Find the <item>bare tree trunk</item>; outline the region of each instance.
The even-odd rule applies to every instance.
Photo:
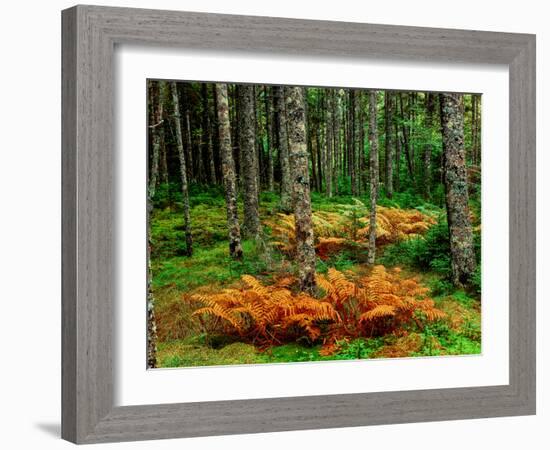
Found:
[[[187,151],[187,158],[188,180],[195,181],[195,176],[193,152],[192,140],[190,118],[190,111],[188,102],[186,102],[185,107],[185,119],[186,129]],[[187,101],[187,96],[185,98]]]
[[[464,117],[460,106],[462,95],[458,94],[439,94],[441,114],[441,121],[443,138],[444,164],[447,216],[450,237],[451,257],[451,263],[453,282],[456,286],[463,286],[469,282],[475,270],[476,266],[471,223],[469,217],[467,175],[465,160],[464,135]]]
[[[240,144],[239,146],[240,138],[240,111],[238,99],[238,92],[237,85],[233,85],[232,90],[228,85],[228,103],[234,107],[229,107],[230,121],[231,127],[230,131],[231,133],[233,146],[232,150],[236,172],[237,186],[242,185],[242,170]]]
[[[473,165],[478,165],[480,161],[479,154],[480,147],[479,142],[480,141],[479,136],[479,99],[478,95],[471,95],[472,101],[472,137],[471,160]]]
[[[315,128],[316,132],[317,152],[318,159],[317,164],[317,172],[318,176],[317,183],[317,192],[323,192],[324,188],[324,174],[326,163],[326,148],[324,142],[322,133],[323,129],[322,111],[323,107],[323,98],[322,91],[318,90],[317,102],[315,112],[316,125]]]
[[[213,142],[215,165],[215,173],[217,182],[223,183],[222,182],[221,155],[219,139],[218,126],[217,110],[218,110],[217,104],[216,87],[215,83],[211,83],[211,93],[213,101],[213,107],[210,109],[211,135]]]
[[[254,120],[255,151],[256,155],[255,157],[256,165],[256,181],[258,198],[261,190],[261,186],[265,185],[266,175],[262,138],[262,131],[263,127],[262,125],[260,105],[258,102],[256,85],[252,85],[252,92]]]
[[[409,137],[409,133],[406,125],[403,123],[402,128],[403,144],[402,146],[405,151],[405,155],[407,163],[407,167],[410,178],[414,185],[415,181],[413,163],[411,155],[411,151]],[[399,96],[400,112],[402,120],[405,116],[405,110],[403,104],[403,93],[400,93]]]
[[[386,196],[391,199],[393,196],[393,167],[394,153],[393,130],[393,94],[389,91],[385,91],[385,186]]]
[[[397,120],[394,120],[395,133],[396,153],[395,163],[394,186],[394,191],[400,192],[400,174],[401,162],[402,144],[398,128]]]
[[[245,235],[253,237],[258,235],[260,227],[259,216],[258,193],[258,165],[256,155],[255,115],[254,106],[255,101],[254,94],[254,88],[250,85],[238,85],[238,92],[240,115],[240,143],[243,173],[243,187],[244,215],[243,230]]]
[[[313,140],[312,131],[306,130],[307,137],[307,141],[308,153],[310,155],[312,168],[312,188],[314,191],[318,191],[318,179],[317,172],[318,174],[317,163],[317,150],[318,146],[317,143],[313,146]]]
[[[150,103],[148,123],[148,128],[151,138],[150,140],[152,153],[151,158],[151,168],[149,172],[149,178],[147,202],[147,262],[148,266],[147,287],[147,368],[155,368],[157,365],[157,341],[156,324],[154,308],[155,302],[151,282],[152,278],[151,265],[151,216],[153,209],[153,198],[155,194],[158,172],[159,155],[161,135],[160,134],[160,129],[163,124],[162,117],[162,105],[160,101],[159,81],[149,81],[149,99]]]
[[[168,183],[168,150],[166,147],[166,133],[164,125],[168,122],[166,119],[166,108],[163,108],[162,115],[162,125],[160,130],[160,153],[159,176],[160,182],[164,184]],[[166,98],[167,96],[165,83],[159,81],[160,85],[160,104],[166,104]]]
[[[426,93],[426,122],[425,127],[428,131],[428,141],[425,146],[424,151],[424,166],[423,170],[424,174],[424,195],[426,199],[431,199],[431,165],[432,143],[431,141],[432,137],[433,117],[434,107],[434,94],[430,93]]]
[[[274,192],[274,175],[273,152],[273,127],[272,118],[273,114],[272,109],[272,104],[270,92],[270,88],[267,86],[264,87],[264,99],[266,122],[267,151],[267,183],[269,192]]]
[[[281,211],[289,213],[292,209],[292,195],[291,172],[291,166],[288,146],[289,142],[287,132],[287,122],[283,87],[279,86],[273,86],[273,93],[275,106],[277,117],[277,128],[278,132],[279,152],[281,172]]]
[[[378,196],[379,172],[378,144],[377,121],[377,91],[369,91],[369,134],[370,156],[370,213],[369,236],[369,245],[368,260],[369,264],[374,264],[375,260],[376,246],[376,208]]]
[[[158,181],[160,152],[162,135],[163,118],[162,105],[160,101],[160,94],[159,83],[156,81],[149,81],[149,93],[151,105],[150,110],[150,117],[149,128],[151,132],[151,144],[152,148],[151,163],[149,174],[149,183],[148,190],[151,200],[154,198]]]
[[[334,156],[333,179],[334,191],[337,196],[339,193],[339,182],[341,162],[341,157],[342,151],[340,134],[341,132],[341,105],[340,90],[335,89],[333,92],[333,100],[332,107],[333,111],[332,115],[333,119],[333,133],[334,141],[333,150]]]
[[[333,110],[332,106],[333,100],[333,89],[328,89],[325,97],[326,131],[326,142],[327,152],[326,156],[325,179],[326,194],[329,198],[332,197],[332,193],[333,187],[332,188],[333,168],[333,146],[334,142],[333,135]]]
[[[184,230],[186,242],[186,255],[191,256],[193,252],[192,245],[192,238],[190,222],[190,210],[188,189],[187,172],[183,141],[183,137],[181,125],[180,104],[176,83],[171,81],[170,86],[174,111],[174,121],[175,125],[178,154],[180,165],[180,173],[182,188]]]
[[[295,211],[295,229],[297,248],[297,257],[300,285],[301,290],[314,295],[316,288],[316,282],[315,278],[316,268],[316,263],[309,180],[309,169],[307,153],[303,91],[301,87],[285,87],[285,93],[288,116],[289,144],[289,151],[291,160],[293,191],[293,200]]]
[[[226,204],[228,227],[230,256],[235,259],[242,259],[242,253],[240,229],[238,220],[237,195],[235,167],[231,140],[227,86],[226,84],[216,84],[216,93],[218,110],[217,111],[218,118],[219,138],[222,161],[222,168],[223,178],[226,196]]]
[[[201,89],[203,105],[203,144],[205,148],[204,153],[207,155],[209,172],[209,179],[210,183],[215,184],[216,182],[216,177],[214,161],[214,157],[212,137],[210,119],[209,109],[208,92],[208,87],[207,83],[203,83]]]
[[[358,195],[356,164],[358,153],[358,144],[359,138],[357,122],[358,122],[358,110],[357,106],[358,100],[356,90],[351,90],[350,95],[350,132],[350,163],[351,185],[351,192],[354,196]]]
[[[358,168],[359,194],[361,195],[366,189],[367,184],[368,180],[367,173],[367,166],[365,152],[365,141],[364,122],[365,118],[364,111],[364,97],[362,91],[358,91],[359,112],[358,117],[359,144],[358,145],[359,150],[358,163]]]

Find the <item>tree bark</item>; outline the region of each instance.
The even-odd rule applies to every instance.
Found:
[[[149,185],[148,187],[149,197],[153,200],[158,182],[160,150],[162,137],[163,115],[162,105],[160,101],[160,93],[159,82],[155,81],[149,81],[150,111],[149,129],[151,134],[151,146],[152,148],[151,163],[149,174]]]
[[[236,178],[235,171],[235,165],[231,140],[227,86],[226,84],[216,84],[216,89],[218,124],[220,148],[222,160],[222,171],[226,197],[226,206],[228,226],[229,242],[229,252],[231,257],[235,259],[242,259],[242,253],[240,229],[238,218]]]
[[[426,93],[426,122],[425,127],[428,132],[428,141],[425,146],[424,151],[424,166],[423,170],[424,174],[424,197],[429,200],[431,197],[431,165],[432,143],[432,130],[433,124],[434,102],[435,98],[433,93]]]
[[[190,113],[190,109],[189,102],[187,94],[184,98],[185,100],[185,120],[186,130],[187,152],[187,160],[188,180],[194,181],[195,177],[194,162],[193,154],[192,137],[191,132]]]
[[[293,191],[293,200],[295,212],[295,229],[297,248],[297,258],[300,286],[302,291],[312,294],[316,292],[316,282],[315,278],[316,268],[316,262],[310,193],[308,155],[306,141],[303,90],[299,87],[285,87],[286,104],[288,116],[289,144],[289,150],[291,162]]]
[[[203,82],[201,90],[203,105],[203,144],[205,148],[204,152],[207,156],[209,173],[209,182],[216,185],[216,177],[214,155],[209,111],[208,90],[208,84]]]
[[[269,191],[272,192],[274,191],[274,175],[273,152],[273,122],[272,124],[273,111],[270,90],[269,86],[264,86],[264,99],[266,122],[267,153],[267,186]]]
[[[279,86],[273,86],[273,93],[277,119],[277,123],[281,176],[281,202],[280,209],[284,212],[288,213],[292,211],[292,186],[290,176],[291,167],[288,148],[289,143],[287,131],[287,121],[285,107],[285,103],[283,87]]]
[[[332,197],[332,193],[333,189],[332,185],[333,171],[333,145],[334,141],[333,136],[333,116],[332,112],[333,94],[333,89],[328,89],[325,98],[325,113],[326,121],[325,119],[326,139],[326,145],[327,151],[326,156],[325,179],[325,184],[326,194],[329,198]]]
[[[357,90],[351,90],[350,95],[351,104],[350,107],[350,157],[351,191],[352,195],[354,196],[358,195],[358,182],[357,165],[359,136],[358,129],[358,110],[357,103],[358,105]]]
[[[153,294],[151,282],[152,278],[151,265],[151,216],[153,209],[153,199],[155,192],[158,174],[159,155],[160,145],[160,127],[163,125],[162,120],[162,106],[160,102],[160,96],[159,83],[156,81],[149,81],[149,97],[150,105],[149,109],[148,128],[150,134],[151,150],[152,151],[147,200],[147,266],[148,270],[147,283],[147,368],[155,368],[157,365],[157,341],[156,324],[154,308],[155,299]]]
[[[255,122],[256,120],[254,106],[255,100],[253,87],[250,85],[238,85],[238,95],[240,115],[240,139],[241,157],[243,176],[243,190],[244,212],[243,231],[246,236],[250,237],[254,237],[258,235],[260,227],[258,197],[258,164],[256,156],[256,147]]]
[[[385,166],[385,187],[386,195],[390,200],[393,196],[393,171],[394,149],[394,143],[393,138],[394,134],[393,125],[393,94],[389,91],[385,91]]]
[[[375,263],[376,245],[376,208],[378,196],[379,172],[378,144],[377,121],[377,91],[369,91],[369,135],[370,157],[370,212],[369,235],[369,244],[368,261],[371,265]]]
[[[187,172],[183,140],[183,136],[181,124],[180,103],[176,83],[171,81],[170,86],[174,111],[174,121],[176,133],[176,138],[178,154],[180,165],[180,175],[182,187],[183,211],[184,229],[186,244],[186,255],[191,257],[193,252],[192,245],[192,238],[190,222],[190,210],[188,189]]]
[[[462,95],[454,94],[439,94],[441,115],[441,122],[443,138],[444,164],[444,178],[446,194],[447,219],[449,228],[451,255],[451,263],[453,283],[457,286],[463,286],[469,282],[475,270],[476,266],[471,223],[469,216],[468,197],[467,174],[465,158],[464,137],[464,116],[460,106]]]
[[[400,190],[400,173],[402,154],[402,144],[401,139],[399,133],[399,129],[398,125],[397,120],[394,120],[395,136],[396,149],[395,162],[394,186],[394,191],[399,192]]]
[[[340,90],[333,90],[333,123],[334,129],[333,133],[334,139],[334,147],[333,145],[334,155],[333,180],[334,191],[337,196],[339,193],[339,183],[342,149],[340,133],[341,135],[341,125],[342,121],[341,114],[341,101]]]
[[[414,185],[415,181],[413,163],[411,155],[411,150],[407,126],[404,122],[402,125],[402,132],[403,140],[402,147],[405,151],[405,155],[406,159],[408,172],[411,180]],[[402,120],[404,119],[405,115],[405,111],[403,103],[403,93],[400,93],[399,96],[400,112]]]
[[[358,149],[359,147],[358,158],[358,181],[359,185],[358,187],[359,195],[361,195],[366,189],[368,181],[367,170],[367,165],[365,151],[365,136],[364,123],[365,119],[364,108],[364,97],[363,92],[359,90],[357,98],[359,103],[358,124],[359,140]]]

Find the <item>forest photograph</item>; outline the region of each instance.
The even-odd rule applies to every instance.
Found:
[[[147,368],[158,368],[442,356],[481,354],[481,136],[482,98],[480,94],[161,80],[149,79],[147,83]]]

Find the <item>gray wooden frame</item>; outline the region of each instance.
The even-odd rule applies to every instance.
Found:
[[[535,39],[534,35],[319,21],[87,6],[76,6],[62,12],[62,152],[62,234],[62,438],[78,443],[85,443],[262,432],[535,414]],[[372,57],[418,61],[506,64],[509,68],[510,94],[510,377],[508,385],[497,386],[211,402],[113,407],[112,355],[114,283],[113,240],[114,223],[113,66],[114,44],[133,43],[186,48],[354,58]]]

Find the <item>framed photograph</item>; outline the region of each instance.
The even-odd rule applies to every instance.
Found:
[[[63,162],[62,437],[77,444],[535,414],[535,39],[534,35],[87,6],[76,6],[62,12]]]

